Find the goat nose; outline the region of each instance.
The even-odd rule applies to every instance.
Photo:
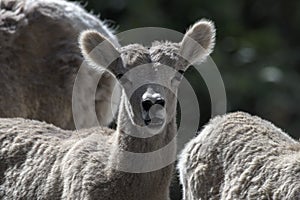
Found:
[[[145,111],[149,111],[152,106],[155,105],[159,105],[163,107],[165,106],[165,100],[162,98],[158,98],[153,101],[151,99],[147,99],[142,101],[142,106]]]
[[[154,104],[157,104],[163,107],[165,106],[165,100],[162,98],[160,98],[156,100]]]
[[[145,111],[149,111],[153,104],[151,100],[149,99],[144,100],[142,102],[142,106]]]

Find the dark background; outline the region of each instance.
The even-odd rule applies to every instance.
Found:
[[[104,19],[119,32],[134,28],[151,26],[162,27],[179,31],[184,33],[188,27],[201,18],[206,18],[214,21],[217,29],[216,47],[211,56],[221,72],[227,92],[228,111],[242,110],[269,120],[297,139],[300,135],[300,11],[300,1],[294,0],[192,0],[150,0],[146,1],[136,0],[86,0],[81,2],[88,10],[101,15],[100,19]],[[186,75],[193,84],[199,97],[201,113],[201,126],[210,119],[210,100],[205,83],[190,70]]]
[[[211,56],[221,72],[227,92],[228,111],[242,110],[262,117],[271,121],[296,138],[300,137],[300,37],[300,1],[294,0],[213,0],[175,0],[171,1],[163,0],[150,0],[146,1],[136,0],[86,0],[81,2],[87,9],[95,14],[100,14],[100,18],[105,20],[116,28],[116,33],[127,30],[140,27],[153,26],[168,28],[184,33],[188,27],[201,18],[206,18],[214,21],[217,29],[217,37],[215,51]],[[204,82],[197,79],[196,90],[200,97],[201,124],[206,123],[210,116],[210,99]],[[186,73],[193,83],[192,73]]]

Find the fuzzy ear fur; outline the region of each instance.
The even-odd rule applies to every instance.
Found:
[[[116,48],[107,38],[98,32],[93,30],[89,30],[82,32],[79,38],[79,45],[83,55],[85,59],[86,59],[97,67],[101,66],[107,68],[111,63],[117,59],[120,55],[119,51]]]
[[[194,24],[186,33],[181,43],[180,52],[182,56],[186,59],[192,64],[196,62],[201,62],[207,58],[213,50],[215,42],[215,27],[213,23],[213,22],[203,19]]]

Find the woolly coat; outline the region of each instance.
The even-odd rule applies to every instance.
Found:
[[[212,119],[196,138],[192,139],[181,153],[178,166],[180,174],[180,181],[183,186],[184,196],[184,200],[215,199],[221,199],[223,200],[236,199],[300,199],[300,144],[271,123],[258,117],[241,112],[236,112]]]
[[[78,46],[78,36],[83,30],[90,29],[95,29],[110,39],[112,43],[118,45],[117,39],[105,24],[96,17],[88,13],[78,4],[61,0],[0,0],[0,46],[1,50],[0,59],[0,117],[19,117],[39,120],[54,124],[64,129],[75,129],[72,112],[72,94],[74,82],[80,67],[84,59]],[[99,80],[102,75],[91,70],[86,72],[85,83],[86,87],[80,95],[84,97],[91,95],[95,96],[95,92],[91,88],[99,82],[96,92],[95,105],[92,109],[96,111],[100,125],[108,125],[111,121],[113,117],[111,107],[111,95],[116,81],[107,73]],[[80,128],[85,127],[91,127],[96,124],[90,119],[86,117],[77,123]],[[85,102],[83,97],[77,101],[83,105]],[[118,100],[113,101],[118,105]]]
[[[109,129],[99,127],[75,132],[67,131],[62,130],[52,125],[36,121],[14,118],[16,119],[0,119],[0,199],[52,199],[88,199],[86,193],[90,191],[98,176],[97,172],[103,172],[104,164],[108,155],[109,138],[113,131]]]

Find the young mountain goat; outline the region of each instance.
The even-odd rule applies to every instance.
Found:
[[[84,57],[94,65],[96,69],[107,66],[107,70],[117,78],[122,86],[122,94],[116,131],[105,128],[92,128],[73,132],[65,131],[48,124],[35,121],[20,119],[0,119],[0,185],[0,199],[86,199],[109,200],[169,200],[169,188],[173,166],[170,162],[165,166],[152,169],[147,166],[153,164],[151,160],[143,159],[148,155],[164,147],[173,140],[176,134],[176,119],[177,89],[183,73],[191,63],[204,60],[211,52],[214,44],[215,29],[212,23],[205,20],[201,20],[193,25],[187,32],[180,43],[164,42],[155,42],[150,47],[134,44],[118,48],[104,36],[96,31],[85,31],[80,38],[80,44]],[[167,155],[158,154],[153,160],[159,164],[170,158],[166,156],[175,156],[176,148],[174,144]]]
[[[178,166],[180,173],[180,179],[183,186],[184,200],[215,199],[227,200],[232,199],[271,199],[275,200],[290,199],[300,199],[300,143],[290,137],[280,129],[274,126],[273,124],[258,117],[241,112],[237,112],[212,119],[208,125],[203,129],[199,135],[188,143],[180,156],[180,160]]]

